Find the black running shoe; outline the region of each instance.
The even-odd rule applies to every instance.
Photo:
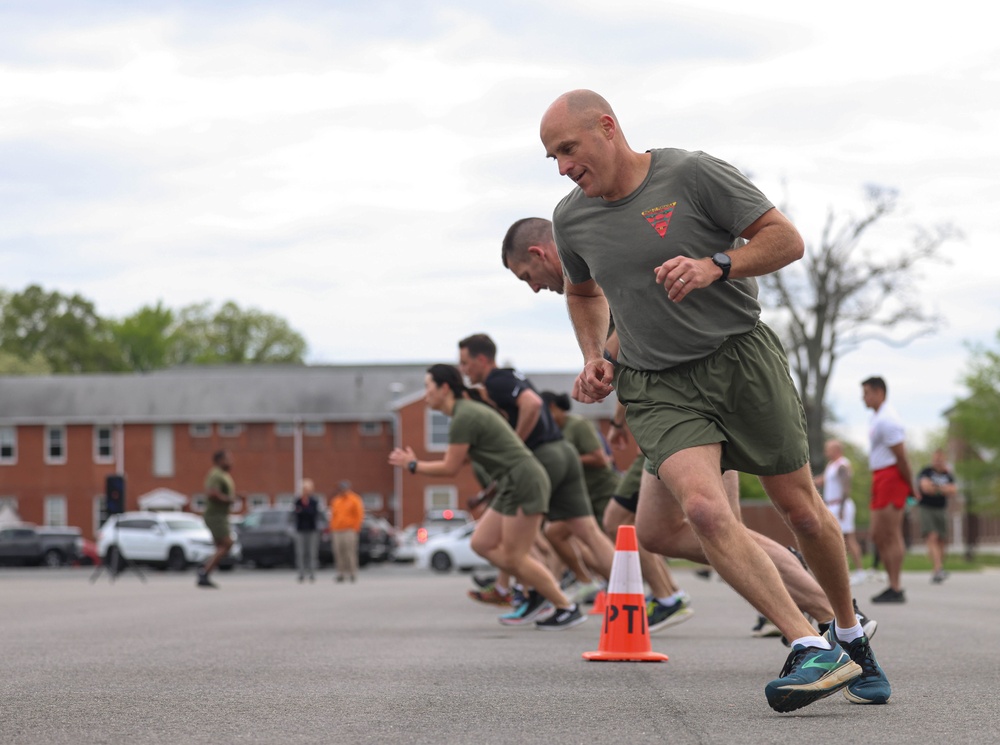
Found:
[[[904,590],[896,590],[890,587],[889,587],[881,593],[871,598],[871,603],[905,603],[906,601]]]
[[[207,574],[200,572],[199,571],[196,586],[205,588],[218,589],[218,585],[214,584],[209,578]]]
[[[582,615],[577,604],[573,604],[570,608],[562,609],[558,609],[550,616],[544,620],[540,620],[535,622],[536,627],[541,630],[563,630],[580,624],[586,621],[587,617]]]

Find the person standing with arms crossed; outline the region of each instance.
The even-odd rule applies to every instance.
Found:
[[[713,568],[793,643],[780,677],[764,686],[768,704],[779,713],[798,709],[840,690],[854,703],[886,703],[892,691],[854,612],[840,530],[815,489],[809,468],[804,416],[779,340],[760,320],[754,277],[772,272],[802,257],[804,243],[792,224],[737,169],[707,155],[673,149],[636,152],[627,143],[610,104],[594,92],[579,90],[562,95],[545,111],[539,131],[546,153],[577,186],[554,210],[553,231],[565,275],[568,309],[585,362],[573,390],[579,401],[597,401],[617,390],[631,432],[693,528]],[[821,638],[794,605],[773,564],[730,509],[720,474],[730,469],[757,474],[770,498],[796,535],[803,554],[834,608],[836,624]],[[638,537],[656,533],[662,506],[656,499],[639,501]],[[617,363],[603,356],[612,312],[620,345]],[[748,242],[737,249],[730,249],[737,236]]]
[[[314,484],[311,479],[303,479],[300,489],[300,495],[293,505],[296,532],[295,536],[296,564],[298,572],[298,582],[302,583],[307,575],[310,582],[315,582],[315,574],[318,561],[318,547],[319,537],[317,521],[319,514],[319,502],[313,494]]]
[[[330,503],[330,519],[329,524],[333,545],[335,567],[337,572],[335,582],[342,583],[347,577],[353,584],[356,580],[358,568],[358,538],[364,515],[364,507],[360,496],[351,490],[350,481],[341,481]]]
[[[827,462],[823,474],[815,478],[817,487],[821,488],[824,501],[840,525],[847,554],[854,564],[855,572],[851,577],[851,584],[857,584],[866,578],[861,550],[855,534],[856,530],[855,523],[856,508],[850,492],[853,473],[850,461],[844,456],[842,443],[835,439],[829,439],[824,446],[824,452]]]
[[[207,501],[203,514],[203,518],[212,536],[216,549],[214,553],[199,571],[196,584],[198,587],[218,589],[218,586],[211,581],[210,575],[229,551],[233,544],[229,521],[230,510],[237,497],[233,478],[230,474],[232,462],[230,451],[220,450],[213,454],[213,465],[208,474],[204,485]]]
[[[873,412],[869,425],[870,452],[869,465],[872,472],[871,531],[876,550],[885,567],[889,585],[884,591],[871,599],[873,603],[906,603],[905,593],[901,585],[901,572],[905,549],[903,534],[903,522],[907,500],[913,493],[913,478],[905,447],[905,430],[898,414],[887,401],[887,386],[883,378],[875,376],[862,381],[863,402]]]
[[[948,534],[947,525],[947,501],[958,496],[954,478],[948,467],[944,449],[937,448],[932,455],[932,463],[921,471],[918,476],[920,499],[918,507],[920,519],[921,532],[926,542],[928,554],[933,566],[932,582],[938,584],[944,581],[948,575],[943,566],[945,551],[945,542]]]

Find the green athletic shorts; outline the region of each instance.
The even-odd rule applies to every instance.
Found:
[[[230,527],[228,515],[224,513],[209,513],[202,516],[211,534],[216,545],[220,545],[228,538],[230,538]]]
[[[592,516],[594,513],[586,486],[583,470],[577,451],[565,439],[541,444],[533,452],[547,472],[552,488],[549,504],[548,519],[554,522],[580,517]]]
[[[545,470],[535,457],[528,457],[520,461],[498,480],[496,493],[489,507],[505,516],[516,516],[519,509],[526,515],[545,514],[548,510],[551,487],[550,482]]]
[[[925,538],[932,533],[937,533],[942,539],[946,540],[948,536],[948,531],[947,508],[927,507],[918,504],[918,512],[921,531],[921,536]]]
[[[626,405],[626,417],[629,428],[643,452],[657,470],[667,458],[683,449],[722,442],[722,467],[759,475],[778,475],[796,471],[809,461],[804,411],[790,375],[786,356],[774,332],[760,321],[752,331],[728,339],[710,356],[661,371],[639,371],[618,365],[615,374],[615,387],[619,400]]]

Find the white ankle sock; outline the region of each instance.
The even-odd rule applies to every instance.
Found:
[[[835,623],[834,626],[837,639],[843,642],[851,642],[863,636],[864,632],[860,623],[856,623],[853,627],[843,629]]]
[[[792,642],[792,646],[799,645],[809,647],[814,647],[828,650],[832,648],[825,638],[818,636],[806,636],[801,638],[797,639]]]

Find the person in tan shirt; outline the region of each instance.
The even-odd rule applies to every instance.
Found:
[[[364,515],[364,507],[361,497],[351,490],[350,482],[342,481],[330,502],[330,519],[329,526],[332,538],[335,564],[337,572],[335,581],[342,582],[347,578],[355,583],[358,567],[358,537]]]

